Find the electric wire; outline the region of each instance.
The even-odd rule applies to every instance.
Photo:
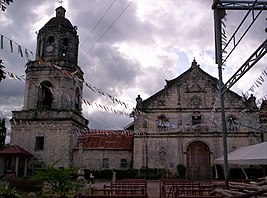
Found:
[[[102,20],[113,5],[117,0],[113,0],[113,1],[107,9],[102,16],[95,25],[91,31],[82,43],[80,47],[80,50],[84,44],[91,35],[98,25]]]
[[[123,14],[130,6],[133,2],[132,0],[127,6],[114,21],[107,29],[108,30],[104,31],[97,41],[96,41],[94,45],[92,45],[86,53],[80,60],[80,63],[89,53],[96,45],[104,36],[111,28],[118,20]]]

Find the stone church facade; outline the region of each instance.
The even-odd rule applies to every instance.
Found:
[[[133,160],[133,168],[147,167],[154,168],[164,168],[174,175],[177,171],[177,165],[182,164],[187,167],[187,178],[210,178],[212,173],[212,168],[214,160],[223,155],[223,148],[221,120],[221,112],[219,99],[218,80],[202,70],[195,60],[193,60],[191,67],[181,75],[172,80],[166,80],[166,85],[163,89],[144,101],[139,95],[136,99],[137,103],[135,115],[134,128],[135,136],[134,141]],[[224,94],[227,129],[228,152],[232,151],[239,147],[254,144],[262,141],[262,134],[260,128],[258,113],[258,109],[255,103],[255,97],[251,96],[246,99],[229,90]]]
[[[134,117],[134,129],[131,134],[126,135],[125,131],[118,133],[114,132],[90,134],[79,137],[75,135],[82,131],[89,131],[88,126],[89,121],[82,116],[83,72],[77,64],[78,60],[78,47],[79,41],[76,28],[65,16],[65,9],[61,6],[56,9],[56,16],[50,19],[39,31],[37,39],[36,60],[28,62],[26,66],[26,79],[24,95],[24,106],[22,111],[12,111],[11,130],[11,145],[18,145],[32,154],[40,161],[46,164],[52,164],[56,162],[58,167],[83,167],[89,169],[96,169],[115,168],[119,169],[148,167],[153,168],[163,168],[173,175],[177,172],[176,167],[180,163],[186,166],[188,178],[210,178],[212,165],[215,159],[223,155],[222,134],[220,120],[221,113],[218,94],[218,80],[202,70],[194,59],[191,66],[186,72],[172,80],[166,80],[166,85],[163,89],[145,100],[138,96],[136,109]],[[245,100],[237,94],[229,90],[225,94],[225,108],[228,130],[228,152],[239,147],[252,144],[262,141],[257,107],[253,96]]]

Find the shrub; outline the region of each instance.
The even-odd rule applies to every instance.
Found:
[[[17,190],[24,192],[34,192],[41,191],[42,189],[42,180],[37,178],[26,178],[14,177],[10,180],[9,185],[9,187],[12,188],[16,187]]]
[[[151,168],[146,167],[142,167],[139,171],[139,177],[147,179],[159,179],[165,176],[166,172],[165,169]]]
[[[53,194],[54,193],[60,193],[61,197],[66,197],[66,195],[76,187],[72,182],[72,180],[74,177],[75,175],[77,178],[77,169],[69,168],[68,169],[56,168],[53,166],[47,166],[47,167],[37,170],[36,175],[37,178],[42,179],[42,180],[47,182],[51,185]]]
[[[3,198],[18,198],[22,197],[20,195],[16,189],[17,188],[11,188],[6,185],[7,186],[5,186],[1,188],[0,189],[0,197]]]
[[[185,178],[186,174],[186,169],[185,165],[181,164],[178,164],[177,167],[178,174],[179,178]]]

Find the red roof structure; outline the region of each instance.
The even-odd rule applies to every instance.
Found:
[[[115,131],[103,131],[91,132],[84,135],[79,138],[78,141],[77,145],[79,145],[79,142],[83,142],[83,149],[109,149],[128,150],[132,150],[133,144],[133,135],[127,131],[123,130],[119,130]]]
[[[14,145],[0,149],[0,156],[20,156],[29,157],[33,157],[33,155],[27,151],[17,145]]]

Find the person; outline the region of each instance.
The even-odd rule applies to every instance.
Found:
[[[92,182],[90,183],[94,184],[94,177],[92,173],[90,173],[89,179],[89,183]]]

